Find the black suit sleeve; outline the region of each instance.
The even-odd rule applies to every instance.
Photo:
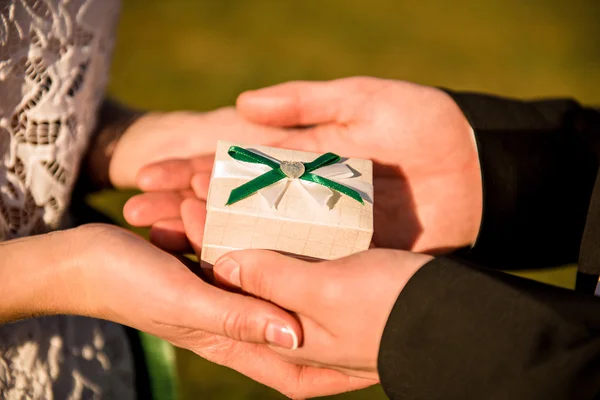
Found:
[[[379,356],[379,372],[383,388],[391,399],[509,399],[513,400],[558,399],[594,399],[600,392],[600,298],[545,285],[499,272],[481,269],[440,257],[421,268],[409,282],[400,295],[391,313],[382,338]]]
[[[510,268],[552,266],[576,262],[586,219],[590,197],[597,173],[600,136],[600,113],[584,107],[571,100],[518,101],[482,94],[448,92],[460,107],[474,129],[478,148],[483,180],[483,219],[476,245],[464,256],[470,260],[487,266]]]
[[[600,298],[546,285],[468,264],[473,261],[496,267],[545,266],[577,261],[578,255],[585,272],[591,274],[600,269],[600,177],[597,181],[600,131],[600,113],[568,100],[523,102],[482,95],[453,93],[454,97],[474,127],[482,169],[484,193],[484,213],[479,237],[474,248],[460,259],[438,258],[421,268],[402,291],[389,317],[381,342],[379,357],[379,372],[384,389],[392,399],[600,399]]]

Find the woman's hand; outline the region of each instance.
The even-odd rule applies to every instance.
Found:
[[[105,225],[90,225],[78,229],[80,235],[79,244],[83,250],[78,261],[81,265],[82,283],[89,310],[94,317],[107,319],[131,326],[165,339],[180,347],[194,350],[198,343],[206,339],[207,334],[219,334],[236,340],[254,343],[272,342],[276,345],[291,348],[295,347],[302,333],[296,319],[276,307],[252,298],[225,292],[205,282],[175,257],[162,251],[136,235],[123,229]]]
[[[255,250],[246,250],[228,253],[216,262],[214,269],[215,277],[222,283],[271,302],[294,313],[300,319],[304,332],[304,341],[299,349],[293,351],[274,349],[288,362],[336,370],[351,376],[378,380],[377,361],[380,342],[388,317],[398,296],[412,275],[433,257],[396,250],[374,249],[337,260],[315,263],[308,262],[269,251]]]
[[[374,244],[379,247],[402,249],[438,254],[469,245],[475,241],[479,228],[482,211],[482,191],[478,157],[470,126],[459,108],[449,96],[440,90],[405,82],[370,78],[349,78],[328,82],[293,82],[242,94],[237,101],[237,111],[252,123],[271,128],[305,127],[278,136],[277,146],[321,153],[332,151],[341,155],[374,160],[374,225]],[[203,156],[185,160],[172,160],[148,166],[140,170],[137,178],[140,188],[148,192],[130,200],[124,211],[127,220],[135,226],[153,226],[151,234],[153,241],[162,247],[175,251],[186,250],[187,243],[180,218],[180,205],[185,198],[195,195],[202,199],[206,197],[212,163],[210,157]],[[265,137],[261,136],[255,142],[262,143]]]
[[[205,113],[191,112],[147,113],[136,119],[124,132],[118,140],[110,158],[109,169],[110,182],[116,187],[123,188],[136,187],[136,176],[142,166],[161,160],[213,154],[218,140],[228,140],[246,143],[276,143],[286,138],[290,133],[283,129],[257,124],[243,118],[232,108],[224,108]]]
[[[247,297],[225,292],[203,281],[175,257],[162,251],[136,235],[118,227],[97,224],[1,244],[2,255],[1,272],[4,316],[0,321],[41,314],[72,313],[115,321],[164,338],[181,347],[192,348],[209,333],[223,335],[238,340],[255,343],[273,342],[280,346],[291,348],[296,347],[302,331],[295,319],[275,306]],[[8,304],[16,304],[10,314]]]

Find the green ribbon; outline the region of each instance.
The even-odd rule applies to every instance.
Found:
[[[244,162],[267,165],[271,170],[232,190],[226,205],[230,205],[248,197],[260,190],[288,177],[280,168],[280,164],[266,157],[243,148],[236,146],[231,146],[228,150],[228,154],[235,159]],[[304,163],[305,171],[299,178],[306,181],[316,183],[346,195],[363,204],[365,204],[359,192],[346,186],[312,173],[311,172],[325,166],[333,165],[340,161],[341,157],[333,153],[327,153],[310,162]]]

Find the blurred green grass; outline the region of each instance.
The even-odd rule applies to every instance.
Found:
[[[110,94],[131,105],[149,109],[171,110],[180,109],[205,110],[232,104],[241,91],[290,80],[322,80],[355,75],[369,75],[461,89],[483,91],[519,97],[569,96],[586,103],[600,104],[600,3],[596,0],[548,0],[544,1],[490,0],[485,2],[430,0],[407,2],[395,0],[331,0],[327,1],[237,0],[124,0],[109,89]],[[229,370],[212,364],[184,351],[177,351],[177,361],[182,399],[279,399],[280,395]],[[573,287],[574,268],[566,267],[543,272],[525,271],[522,275],[562,286]],[[95,197],[94,203],[117,217],[129,193],[112,193]],[[380,387],[337,397],[341,399],[371,399],[384,398]]]

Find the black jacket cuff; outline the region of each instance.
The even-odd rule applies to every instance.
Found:
[[[589,202],[597,171],[597,161],[577,128],[577,119],[583,109],[578,103],[570,100],[521,101],[480,94],[448,92],[464,113],[474,130],[477,143],[483,182],[483,218],[478,238],[475,245],[466,255],[467,259],[489,266],[507,268],[555,266],[575,262],[577,258]]]
[[[600,389],[600,299],[545,285],[510,275],[468,266],[446,258],[437,258],[421,268],[406,285],[393,308],[383,334],[378,360],[380,380],[390,399],[480,399],[491,398],[514,399],[591,399]]]

